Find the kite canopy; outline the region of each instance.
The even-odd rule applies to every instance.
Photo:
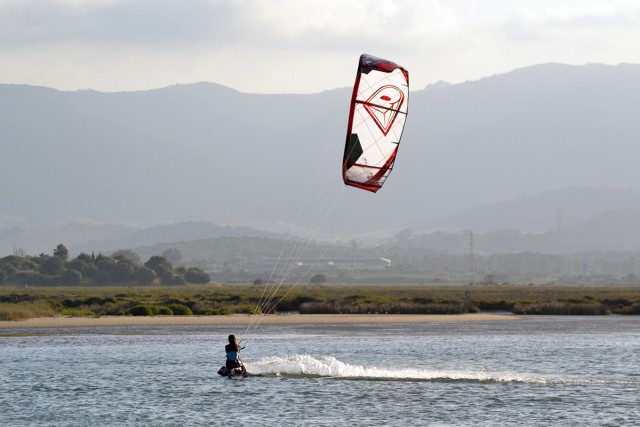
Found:
[[[344,184],[376,193],[382,186],[392,170],[408,111],[409,85],[408,73],[405,69],[390,61],[363,54],[360,59],[351,101],[349,120],[342,168]]]

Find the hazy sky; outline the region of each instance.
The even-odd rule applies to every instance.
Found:
[[[245,92],[268,93],[308,93],[352,85],[358,56],[364,52],[393,60],[410,70],[412,89],[419,89],[439,80],[454,82],[473,80],[525,66],[549,62],[574,64],[597,63],[640,63],[640,1],[602,0],[291,0],[0,0],[0,83],[23,83],[71,90],[88,88],[105,91],[135,90],[202,81],[216,82]]]

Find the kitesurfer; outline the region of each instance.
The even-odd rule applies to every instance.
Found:
[[[235,335],[232,334],[228,336],[229,345],[228,343],[225,347],[226,357],[226,366],[229,377],[234,373],[234,368],[236,373],[240,373],[246,376],[246,369],[240,358],[240,350],[244,347],[241,347]]]

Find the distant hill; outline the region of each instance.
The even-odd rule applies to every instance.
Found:
[[[232,262],[236,260],[258,260],[268,258],[272,260],[292,258],[322,258],[334,256],[349,257],[357,257],[359,252],[347,246],[321,244],[304,241],[297,239],[278,239],[266,237],[237,237],[224,236],[188,241],[163,243],[135,248],[135,252],[143,259],[147,259],[151,256],[160,254],[166,250],[172,248],[180,250],[186,260],[194,261],[201,260],[206,260],[210,262]],[[363,253],[369,254],[373,252],[368,250]]]
[[[634,209],[622,209],[609,211],[571,226],[563,226],[539,233],[527,232],[513,228],[491,231],[482,233],[469,230],[445,232],[439,231],[424,233],[415,233],[405,236],[404,240],[397,241],[400,245],[419,248],[446,251],[452,253],[469,253],[471,235],[473,231],[474,251],[481,254],[504,253],[533,252],[555,254],[576,254],[590,252],[640,252],[640,208]]]
[[[515,199],[474,208],[436,220],[413,225],[412,230],[455,230],[468,229],[477,232],[486,232],[505,229],[515,229],[531,232],[543,232],[561,227],[574,225],[586,221],[607,211],[626,209],[640,209],[640,188],[596,188],[574,187],[548,191],[530,195],[522,196]]]
[[[107,225],[77,224],[41,226],[22,229],[17,227],[0,230],[0,249],[6,255],[16,250],[24,249],[28,254],[46,253],[50,255],[59,242],[65,245],[73,256],[82,252],[93,253],[108,253],[122,249],[129,249],[166,243],[174,243],[219,237],[256,237],[285,238],[281,234],[271,233],[245,227],[223,227],[204,222],[185,222],[173,224],[159,225],[146,228],[142,228]]]
[[[37,255],[41,253],[51,254],[58,244],[63,243],[73,254],[77,253],[73,250],[76,245],[81,246],[88,242],[99,242],[123,239],[128,235],[138,230],[133,227],[109,224],[86,224],[71,223],[63,225],[40,225],[28,227],[8,227],[0,230],[0,257],[18,252],[28,255]],[[102,250],[100,246],[94,246],[89,252],[95,249],[96,253]]]
[[[73,223],[110,224],[140,229],[159,224],[203,222],[224,226],[249,227],[271,232],[287,232],[296,221],[296,232],[318,225],[317,236],[331,239],[411,229],[458,228],[490,231],[512,227],[540,232],[556,227],[559,209],[566,226],[623,206],[627,196],[630,208],[637,207],[637,190],[640,186],[640,120],[640,65],[623,64],[619,66],[542,64],[463,84],[438,84],[412,92],[406,129],[393,173],[381,191],[376,195],[342,186],[340,174],[350,88],[307,95],[250,95],[212,83],[200,83],[139,92],[103,93],[91,91],[63,92],[47,88],[0,84],[0,138],[3,150],[0,160],[0,230],[6,234],[13,230]],[[563,189],[614,189],[615,196],[597,195],[597,190],[584,190],[584,196],[562,196]],[[121,230],[104,240],[130,239],[128,230]],[[16,245],[33,253],[30,241],[15,238]],[[527,197],[522,203],[508,201],[541,193],[539,201]]]
[[[576,225],[558,230],[555,233],[560,241],[561,252],[571,253],[598,251],[640,252],[640,208],[634,209],[622,209],[609,211]]]

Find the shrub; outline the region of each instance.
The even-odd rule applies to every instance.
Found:
[[[99,271],[110,272],[113,268],[116,265],[112,259],[105,257],[101,257],[103,258],[99,260],[100,261],[96,260],[96,265]]]
[[[165,306],[170,306],[174,304],[179,304],[183,305],[192,306],[191,305],[187,299],[169,298],[167,298],[160,303]]]
[[[615,314],[636,315],[640,315],[640,303],[636,303],[631,305],[617,308],[614,311]]]
[[[99,297],[95,296],[90,296],[92,297],[89,297],[84,300],[84,304],[89,305],[98,304],[103,305],[109,303],[115,303],[116,301],[115,299],[110,297],[104,298]]]
[[[193,315],[192,310],[188,307],[184,305],[178,304],[171,304],[169,307],[174,315]]]
[[[159,275],[161,284],[165,286],[170,286],[174,285],[185,284],[183,276],[179,276],[167,271],[168,272],[164,272],[161,274],[157,274]],[[182,279],[182,283],[178,283],[181,281],[178,279]]]
[[[129,310],[129,314],[133,315],[134,316],[153,316],[153,310],[150,306],[144,305],[140,305],[133,307]]]
[[[31,271],[26,271],[24,272],[18,272],[15,276],[17,280],[21,283],[28,285],[45,285],[49,283],[50,277],[46,275]]]
[[[131,305],[126,302],[118,302],[114,303],[109,303],[102,305],[98,308],[91,307],[93,311],[98,312],[104,315],[118,315],[116,316],[124,315],[128,312],[130,308],[134,306],[140,304],[133,304]]]
[[[134,275],[136,268],[129,262],[123,260],[114,265],[110,272],[111,278],[116,282],[121,283],[125,283],[131,281],[135,279]]]
[[[175,275],[173,279],[173,285],[181,285],[179,286],[186,285],[186,283],[187,283],[184,277],[180,275]]]
[[[507,301],[503,299],[501,300],[496,300],[480,301],[477,303],[480,309],[484,311],[513,311],[515,303],[512,301]]]
[[[310,284],[319,284],[326,283],[327,281],[326,276],[323,274],[317,274],[310,278]]]
[[[235,308],[235,312],[238,313],[250,314],[254,313],[255,307],[255,306],[247,304],[241,304]]]
[[[61,303],[63,307],[79,307],[79,306],[84,304],[84,300],[76,299],[72,298],[69,298],[62,300]]]
[[[157,276],[155,272],[151,269],[147,267],[140,267],[135,274],[135,278],[138,284],[150,284],[155,280]]]
[[[547,303],[525,304],[514,306],[514,314],[547,315],[606,315],[611,313],[607,306],[602,304],[580,303],[545,302]]]
[[[0,272],[5,273],[7,278],[13,277],[16,273],[18,271],[14,265],[10,264],[5,264],[0,267]]]
[[[158,312],[157,314],[162,315],[173,315],[173,311],[168,307],[159,307]]]
[[[65,316],[78,317],[95,316],[96,313],[90,309],[85,307],[81,307],[83,308],[64,308],[61,313],[61,314]]]
[[[169,270],[173,270],[171,265],[164,257],[158,256],[151,256],[148,261],[144,263],[144,266],[154,270],[159,266],[161,265],[165,267]]]
[[[224,308],[205,308],[199,312],[199,314],[204,315],[225,315],[229,314],[228,310]]]
[[[207,284],[210,280],[210,276],[200,268],[192,267],[187,270],[184,277],[187,282],[197,284]]]
[[[68,268],[63,275],[62,280],[63,281],[65,285],[77,285],[81,283],[83,277],[81,272],[75,270],[69,269]]]
[[[423,304],[395,303],[368,303],[354,304],[337,301],[331,302],[309,302],[301,303],[299,309],[300,314],[377,314],[381,313],[396,314],[450,314],[475,313],[479,310],[475,305],[456,302],[447,302]]]

